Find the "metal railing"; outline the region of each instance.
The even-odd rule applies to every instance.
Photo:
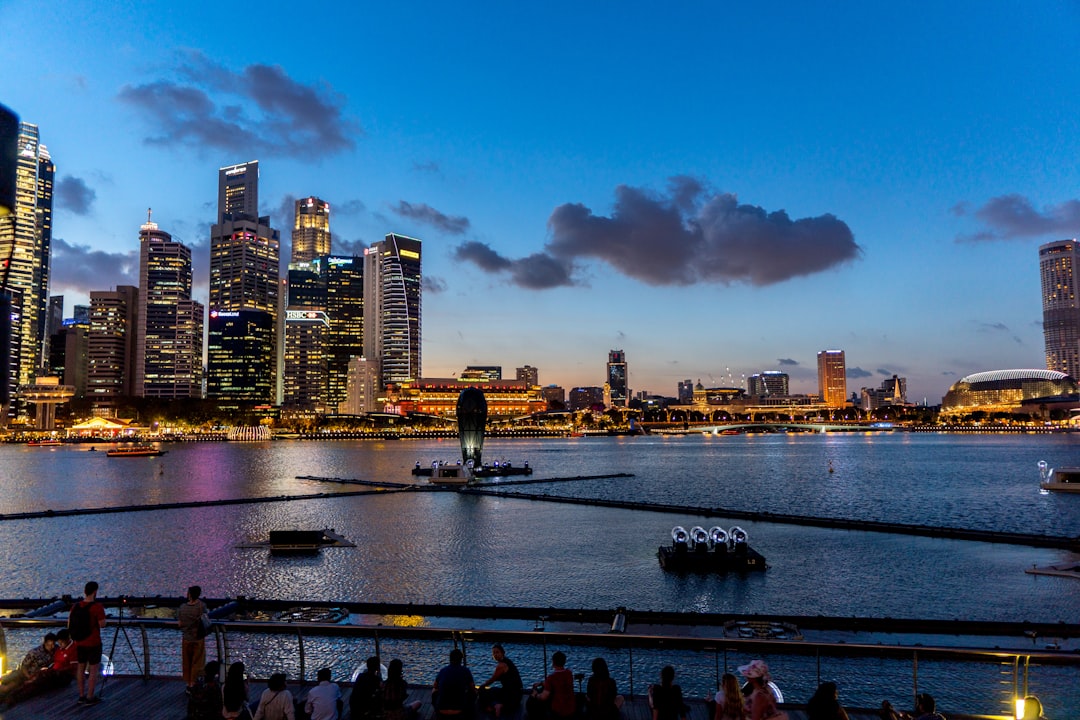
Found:
[[[821,681],[844,675],[843,690],[848,703],[876,706],[883,697],[913,696],[928,688],[951,708],[966,707],[975,712],[1001,713],[1012,700],[1035,689],[1049,710],[1080,707],[1080,653],[929,646],[921,647],[876,644],[553,631],[538,625],[536,629],[459,629],[424,626],[420,616],[388,617],[392,625],[365,625],[247,621],[217,621],[207,641],[207,659],[245,662],[254,678],[284,670],[291,678],[308,681],[319,667],[331,667],[336,679],[349,680],[366,655],[406,657],[407,674],[428,679],[444,663],[448,647],[461,648],[474,667],[486,667],[488,648],[497,641],[514,654],[523,677],[541,679],[549,670],[550,653],[559,648],[572,655],[572,665],[583,669],[591,655],[607,653],[613,674],[633,696],[642,692],[664,664],[679,667],[681,684],[691,694],[711,693],[719,684],[721,673],[755,657],[767,657],[790,701],[806,698]],[[104,647],[117,674],[151,677],[179,674],[179,631],[175,620],[140,618],[111,621],[103,633]],[[0,621],[0,647],[9,668],[40,640],[42,632],[64,625],[59,619],[5,618]],[[977,670],[996,667],[1001,675],[996,679]]]

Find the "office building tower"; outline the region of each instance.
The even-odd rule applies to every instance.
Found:
[[[563,387],[555,385],[549,385],[541,389],[541,395],[546,402],[548,410],[553,411],[560,411],[566,409],[566,393]]]
[[[679,405],[688,405],[693,403],[694,384],[692,380],[688,379],[678,383],[677,397]]]
[[[148,215],[147,222],[140,227],[140,285],[138,323],[136,328],[134,378],[134,395],[163,399],[198,398],[202,396],[203,327],[203,304],[191,299],[192,281],[191,250],[153,223]]]
[[[569,395],[569,411],[594,410],[601,411],[604,409],[605,392],[603,387],[591,386],[577,387],[571,389]]]
[[[828,350],[817,353],[818,377],[821,402],[829,407],[839,408],[847,405],[845,356],[843,350]]]
[[[1077,262],[1080,257],[1080,243],[1075,238],[1043,244],[1039,249],[1046,369],[1065,373],[1075,379],[1080,379],[1080,295],[1077,284],[1077,274],[1080,270]]]
[[[277,354],[274,339],[276,330],[272,316],[267,312],[259,310],[222,311],[210,310],[207,337],[208,372],[206,380],[206,397],[248,404],[267,404],[273,396],[275,378],[266,369],[276,362]]]
[[[95,408],[115,408],[122,398],[133,396],[135,356],[135,329],[138,325],[139,289],[132,286],[119,286],[113,291],[91,291],[90,296],[90,329],[88,335],[88,360],[87,397],[91,399]]]
[[[752,397],[783,397],[789,395],[789,374],[778,371],[765,371],[747,377],[747,394]]]
[[[516,368],[516,379],[526,381],[529,386],[535,386],[539,385],[538,372],[538,368],[528,365],[522,367]]]
[[[364,258],[351,256],[330,256],[326,258],[326,311],[329,323],[325,343],[325,350],[327,366],[325,401],[331,409],[347,399],[349,370],[351,359],[365,355],[364,340],[365,333],[364,286]]]
[[[47,312],[51,244],[53,183],[55,168],[47,149],[40,141],[38,126],[24,122],[18,125],[14,207],[0,224],[0,288],[10,294],[11,306],[10,370],[2,380],[8,384],[14,399],[16,386],[29,384],[41,364]],[[20,406],[15,414],[26,417],[26,408]]]
[[[391,233],[364,251],[364,356],[378,364],[380,375],[380,388],[419,379],[421,375],[421,240]]]
[[[77,323],[90,323],[90,306],[86,305],[75,305],[73,308],[73,313],[72,320]]]
[[[50,352],[50,345],[51,337],[57,333],[63,327],[63,313],[64,297],[62,296],[50,296],[48,301],[43,340],[42,358],[41,367],[48,367],[48,360]]]
[[[209,285],[210,329],[208,335],[207,396],[211,398],[259,403],[271,403],[277,400],[279,347],[279,232],[270,226],[268,216],[258,216],[258,161],[220,168],[218,220],[211,228],[210,281]],[[220,341],[227,344],[230,350],[213,344]]]
[[[628,370],[624,350],[611,350],[608,357],[606,379],[606,383],[609,388],[611,407],[627,407],[629,398],[628,379]]]
[[[379,369],[365,357],[359,356],[350,359],[348,368],[346,398],[338,407],[338,413],[354,415],[379,411],[378,401],[380,393],[379,382]]]
[[[283,403],[288,406],[306,410],[314,410],[324,405],[327,380],[327,362],[325,347],[329,324],[327,313],[322,309],[291,309],[286,310],[283,374]]]
[[[292,244],[291,263],[308,261],[331,254],[330,211],[329,204],[317,197],[309,197],[295,201],[295,211],[292,235]]]
[[[906,390],[906,379],[894,375],[890,378],[882,381],[879,388],[873,389],[865,387],[861,389],[861,410],[866,411],[872,411],[883,407],[907,405]]]
[[[50,338],[50,357],[47,365],[50,375],[62,378],[63,384],[75,388],[75,398],[84,398],[87,394],[89,363],[89,338],[90,325],[89,321],[77,322],[69,318]]]

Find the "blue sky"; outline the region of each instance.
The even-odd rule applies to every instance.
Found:
[[[335,251],[348,252],[395,230],[424,240],[423,374],[445,377],[469,364],[537,365],[543,384],[601,384],[608,349],[626,350],[632,389],[672,395],[681,378],[719,383],[761,370],[789,371],[793,391],[816,392],[816,352],[844,348],[851,392],[894,373],[909,377],[909,399],[937,403],[952,382],[973,371],[1044,366],[1037,245],[1076,234],[1080,223],[1080,64],[1069,59],[1080,22],[1076,3],[950,3],[939,6],[676,3],[662,9],[651,3],[357,3],[342,7],[278,3],[32,2],[1,0],[0,101],[38,125],[58,167],[52,292],[65,295],[68,314],[90,291],[135,282],[138,227],[153,206],[155,222],[196,250],[197,295],[205,297],[207,247],[219,166],[259,158],[261,211],[274,216],[288,252],[289,199],[316,194],[331,203]]]

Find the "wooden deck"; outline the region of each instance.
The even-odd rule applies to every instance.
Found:
[[[157,677],[146,681],[136,677],[109,677],[101,693],[102,701],[92,706],[78,705],[75,685],[32,698],[11,708],[0,711],[0,720],[50,720],[62,718],[82,718],[86,720],[186,720],[187,698],[182,680],[174,677]],[[622,710],[622,720],[653,720],[644,695],[627,700]],[[412,686],[409,701],[418,700],[423,702],[420,720],[433,720],[429,686]],[[700,700],[688,699],[691,709],[690,720],[709,720],[704,702]],[[848,710],[851,720],[879,720],[875,713]],[[786,707],[790,720],[807,720],[804,710]],[[345,712],[340,720],[350,720],[348,709],[348,695],[351,689],[343,686],[342,691],[345,698]],[[265,688],[265,684],[252,683],[251,698],[255,700]],[[299,688],[296,684],[290,684],[289,689],[296,695]]]

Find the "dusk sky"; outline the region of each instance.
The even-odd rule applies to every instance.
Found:
[[[330,202],[335,254],[358,251],[392,230],[424,240],[423,374],[445,378],[471,364],[539,367],[541,384],[602,385],[608,350],[625,349],[632,390],[674,395],[682,378],[717,386],[761,370],[786,370],[794,392],[816,392],[816,352],[846,350],[849,394],[895,373],[908,378],[909,400],[937,404],[952,382],[977,370],[1044,367],[1037,245],[1077,235],[1080,222],[1080,67],[1073,56],[1080,23],[1078,3],[805,4],[801,3],[357,3],[353,4],[0,1],[0,101],[37,126],[57,166],[51,293],[65,295],[67,315],[93,291],[137,282],[138,229],[150,206],[160,227],[194,249],[197,298],[207,298],[209,226],[215,217],[218,167],[259,159],[261,211],[272,216],[288,258],[293,198],[316,195]]]

